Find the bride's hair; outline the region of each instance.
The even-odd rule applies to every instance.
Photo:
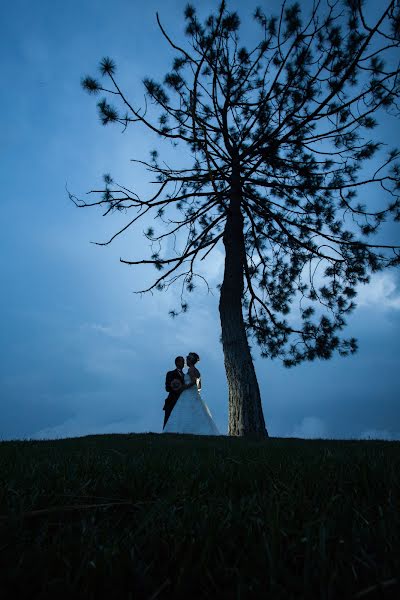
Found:
[[[192,357],[193,361],[193,364],[196,364],[200,359],[199,355],[195,352],[191,352],[188,354]]]

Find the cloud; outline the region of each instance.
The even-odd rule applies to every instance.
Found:
[[[210,359],[222,362],[223,358],[222,351],[222,347],[219,340],[221,330],[218,312],[210,308],[198,306],[194,306],[192,311],[189,311],[186,315],[177,317],[174,321],[177,326],[174,333],[173,344],[181,347],[183,352],[196,351],[200,356],[205,355]]]
[[[294,427],[293,432],[288,437],[304,438],[308,439],[321,438],[326,438],[327,436],[326,427],[324,423],[320,418],[313,416],[309,416],[304,418],[303,418],[300,424]]]
[[[372,275],[370,283],[359,287],[356,301],[359,306],[371,307],[383,309],[391,309],[400,310],[400,293],[397,287],[394,274],[390,272],[385,272]]]
[[[225,260],[225,253],[216,246],[209,255],[204,261],[198,260],[196,263],[195,272],[203,276],[207,280],[210,285],[222,283]]]
[[[84,367],[85,371],[94,374],[98,374],[102,376],[107,376],[130,379],[132,375],[131,372],[132,365],[137,361],[138,353],[134,350],[127,348],[113,348],[105,346],[91,347],[90,351],[85,358]]]
[[[97,332],[102,334],[108,337],[120,339],[121,338],[126,338],[130,336],[132,332],[131,327],[126,323],[122,322],[118,322],[110,325],[105,325],[97,323],[84,323],[81,327],[81,329],[86,330]]]
[[[400,432],[392,432],[386,429],[371,429],[362,431],[361,434],[340,436],[334,435],[327,435],[327,428],[323,420],[318,417],[313,416],[309,416],[303,418],[300,424],[296,425],[290,434],[281,436],[284,437],[291,437],[309,439],[315,439],[319,438],[324,439],[342,439],[377,440],[400,441]]]
[[[86,322],[80,326],[71,334],[75,345],[79,345],[80,353],[80,367],[88,373],[119,379],[129,379],[132,375],[132,369],[131,365],[137,362],[140,352],[136,346],[134,325],[117,321],[111,321],[106,324]]]
[[[29,437],[33,439],[56,439],[68,437],[77,437],[85,435],[111,433],[122,433],[156,431],[161,431],[163,414],[160,408],[160,402],[150,405],[146,402],[146,410],[143,410],[143,406],[140,400],[140,396],[135,398],[135,394],[115,390],[100,392],[80,392],[72,394],[66,394],[63,399],[63,403],[68,403],[75,413],[60,423],[34,431]]]
[[[154,431],[149,426],[146,419],[147,429],[143,422],[143,419],[133,420],[121,420],[115,421],[101,425],[99,425],[92,421],[83,420],[81,416],[77,415],[76,417],[72,418],[57,426],[41,429],[30,436],[31,439],[60,439],[70,437],[77,437],[89,435],[111,434],[122,433],[130,433],[134,432],[139,433]],[[158,422],[162,423],[160,417]]]
[[[366,439],[393,440],[393,441],[400,440],[400,432],[394,433],[396,432],[391,432],[385,429],[385,430],[370,429],[364,431],[360,434],[359,439]]]

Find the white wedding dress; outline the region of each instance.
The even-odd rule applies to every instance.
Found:
[[[206,404],[202,399],[196,385],[184,390],[180,395],[163,430],[163,433],[180,433],[202,435],[220,435],[219,431]],[[184,384],[191,384],[191,378],[187,372],[184,376]]]

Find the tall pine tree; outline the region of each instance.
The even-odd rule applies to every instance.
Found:
[[[78,206],[104,206],[106,212],[133,209],[134,215],[105,245],[152,213],[165,221],[165,229],[157,234],[152,227],[145,232],[153,250],[149,259],[121,260],[130,265],[153,264],[160,273],[146,291],[161,290],[178,281],[190,293],[198,277],[196,265],[222,243],[225,250],[225,264],[219,304],[224,358],[229,390],[229,434],[267,436],[259,389],[248,340],[256,340],[263,357],[281,359],[288,368],[306,360],[329,359],[335,351],[344,356],[356,350],[356,340],[341,338],[346,316],[355,308],[356,285],[368,282],[371,273],[400,264],[398,247],[371,242],[371,238],[386,219],[400,220],[398,149],[389,149],[372,134],[380,114],[398,111],[400,18],[398,2],[391,1],[381,8],[379,18],[372,24],[360,0],[333,3],[320,0],[304,18],[298,4],[283,4],[279,16],[267,16],[259,7],[253,14],[260,41],[249,51],[239,43],[239,15],[228,10],[224,1],[202,24],[193,5],[184,9],[187,42],[179,45],[166,32],[157,14],[158,26],[167,43],[177,52],[171,70],[161,83],[148,78],[143,81],[147,98],[160,109],[158,121],[149,118],[147,108],[132,105],[117,79],[114,61],[105,57],[100,64],[102,80],[87,76],[81,83],[90,94],[105,93],[98,106],[102,124],[117,123],[126,128],[138,122],[172,144],[183,143],[193,161],[192,168],[168,167],[154,150],[148,161],[141,161],[157,182],[157,192],[146,199],[106,175],[101,195],[89,203],[71,197]],[[186,241],[174,257],[162,254],[162,241],[184,232]],[[180,310],[187,311],[187,302],[183,295]]]

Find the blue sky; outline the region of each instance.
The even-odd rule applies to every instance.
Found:
[[[120,78],[133,101],[141,102],[143,76],[161,77],[169,68],[171,56],[155,24],[156,9],[170,32],[181,35],[184,1],[143,2],[120,0],[112,2],[81,0],[33,2],[17,0],[3,8],[0,42],[3,83],[1,103],[1,160],[0,175],[2,232],[0,243],[1,295],[0,404],[0,439],[71,436],[91,433],[162,431],[165,372],[172,368],[174,356],[194,350],[200,354],[204,397],[222,433],[227,432],[227,389],[219,336],[218,298],[199,290],[187,315],[172,321],[167,311],[175,305],[176,291],[141,298],[133,293],[152,278],[154,271],[120,265],[119,257],[132,258],[148,252],[141,227],[104,249],[88,242],[106,240],[124,220],[124,214],[103,218],[98,210],[77,210],[69,200],[64,186],[80,196],[100,184],[102,174],[109,172],[119,181],[149,194],[146,175],[129,161],[133,158],[145,158],[158,142],[140,127],[122,134],[118,127],[101,127],[96,113],[95,100],[80,89],[81,76],[95,73],[99,60],[107,54],[116,60]],[[359,292],[358,309],[349,320],[348,333],[358,338],[360,351],[353,357],[306,364],[291,370],[257,357],[255,363],[261,390],[266,421],[271,436],[328,437],[380,437],[400,440],[399,370],[400,289],[398,272],[381,273]],[[219,249],[203,270],[214,289],[222,277],[223,255]],[[247,31],[254,4],[235,1],[230,6],[239,10]],[[201,1],[201,9],[205,14],[215,3]]]

